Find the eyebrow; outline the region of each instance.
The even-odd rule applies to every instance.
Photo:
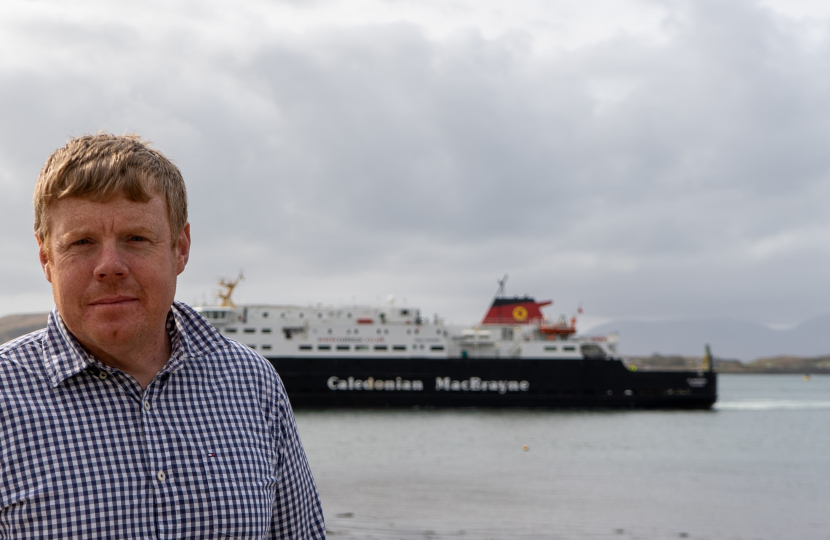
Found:
[[[55,238],[63,239],[67,237],[75,237],[94,236],[98,229],[85,227],[76,229],[71,227],[69,227],[66,231],[58,235],[56,233]],[[125,235],[152,236],[157,232],[151,228],[143,225],[125,226],[122,232],[117,232],[118,236]]]

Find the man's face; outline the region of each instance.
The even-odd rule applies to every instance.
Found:
[[[147,203],[133,202],[122,196],[104,203],[69,197],[57,201],[50,209],[48,250],[40,243],[40,260],[47,279],[52,285],[55,303],[67,327],[78,340],[95,355],[116,355],[126,350],[138,350],[149,340],[157,340],[164,331],[166,317],[174,298],[177,275],[183,271],[188,260],[190,243],[189,223],[173,246],[165,201],[157,194]]]

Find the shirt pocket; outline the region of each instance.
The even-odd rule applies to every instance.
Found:
[[[264,538],[268,534],[276,493],[277,480],[273,465],[267,454],[252,448],[228,448],[224,449],[213,449],[203,453],[203,461],[210,500],[212,526],[214,531],[231,538],[248,539]]]

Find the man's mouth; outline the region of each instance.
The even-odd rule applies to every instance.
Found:
[[[114,295],[100,298],[90,302],[90,305],[113,305],[125,303],[137,300],[133,297],[121,295]]]

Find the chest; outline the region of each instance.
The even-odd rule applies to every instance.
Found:
[[[254,396],[228,385],[206,385],[185,375],[174,377],[138,395],[113,377],[103,379],[81,375],[55,389],[29,389],[6,395],[0,449],[0,512],[26,518],[27,525],[68,532],[106,530],[108,535],[130,534],[145,537],[178,537],[220,532],[255,538],[267,531],[278,478],[279,455],[272,428]],[[236,515],[248,516],[243,523]]]

